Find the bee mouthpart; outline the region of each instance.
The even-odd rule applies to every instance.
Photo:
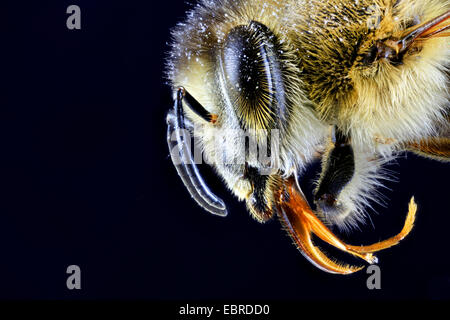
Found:
[[[412,197],[407,217],[402,231],[397,235],[387,240],[383,241],[367,246],[355,246],[349,245],[343,242],[326,227],[317,217],[312,210],[294,178],[292,177],[285,181],[279,190],[275,194],[278,214],[282,223],[303,255],[315,266],[324,271],[337,274],[351,274],[364,268],[365,267],[344,265],[330,259],[317,247],[312,242],[311,235],[314,234],[327,243],[340,250],[362,259],[371,264],[377,263],[378,259],[372,254],[391,247],[397,244],[410,233],[414,224],[417,207]]]
[[[445,37],[450,36],[450,20],[449,22],[450,15],[450,11],[449,11],[433,19],[416,26],[410,28],[401,36],[399,40],[389,40],[387,44],[391,47],[398,53],[406,51],[415,41],[424,40],[436,37]]]

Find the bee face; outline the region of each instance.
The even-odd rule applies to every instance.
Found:
[[[206,121],[188,107],[183,110],[195,129],[191,131],[197,136],[206,161],[214,166],[227,185],[239,199],[245,200],[253,217],[259,221],[267,221],[274,213],[272,190],[277,183],[279,175],[289,175],[302,169],[313,156],[327,132],[326,127],[316,116],[302,89],[298,58],[286,31],[282,31],[283,25],[265,13],[276,14],[280,17],[291,11],[294,1],[227,1],[223,3],[210,1],[203,3],[190,13],[187,21],[179,25],[173,32],[174,42],[169,63],[169,75],[173,88],[183,87],[210,114],[214,115],[216,122]],[[266,146],[265,155],[270,155],[270,160],[261,156],[261,146]]]
[[[448,61],[448,47],[446,43],[448,0],[358,0],[301,1],[297,0],[204,0],[188,13],[188,18],[174,29],[167,75],[174,92],[175,106],[167,115],[168,141],[174,163],[181,178],[195,200],[209,212],[223,216],[227,214],[225,204],[215,196],[204,182],[189,149],[183,131],[194,135],[205,162],[211,165],[229,188],[241,200],[245,200],[251,216],[263,223],[276,214],[304,256],[321,269],[331,273],[349,274],[360,268],[342,266],[326,257],[311,241],[312,233],[332,245],[370,263],[377,262],[372,253],[395,245],[411,231],[417,207],[412,199],[403,231],[395,237],[368,247],[347,245],[338,239],[317,216],[332,224],[345,227],[361,220],[361,208],[373,195],[373,188],[379,184],[379,168],[402,142],[431,134],[436,123],[442,120],[447,98],[445,67]],[[296,180],[304,168],[318,154],[323,154],[323,169],[315,194],[318,213],[312,211]],[[337,133],[329,135],[331,124]],[[179,163],[173,159],[180,157],[185,159]]]

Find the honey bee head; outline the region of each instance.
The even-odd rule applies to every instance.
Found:
[[[339,123],[342,129],[351,135],[355,143],[363,144],[373,140],[374,136],[381,136],[388,140],[392,137],[400,141],[407,141],[433,134],[436,123],[441,120],[448,100],[447,87],[447,71],[450,55],[447,34],[450,2],[446,0],[368,0],[354,1],[335,0],[331,1],[314,2],[308,10],[309,14],[302,17],[302,23],[296,32],[303,35],[297,41],[304,69],[304,81],[307,85],[308,96],[315,104],[322,117],[330,122]]]
[[[203,1],[188,14],[188,19],[176,27],[173,32],[173,41],[168,66],[168,76],[175,92],[178,87],[183,87],[205,110],[207,114],[213,115],[214,121],[209,121],[189,108],[184,108],[185,117],[192,123],[192,131],[196,137],[206,162],[212,165],[230,188],[241,200],[245,199],[250,212],[258,221],[267,221],[273,214],[273,189],[280,176],[289,175],[303,168],[326,132],[325,128],[315,116],[309,102],[304,95],[298,67],[298,57],[283,27],[274,15],[283,18],[289,10],[291,1],[230,1]],[[271,157],[262,157],[261,144],[265,156]]]
[[[349,274],[362,268],[342,265],[330,259],[312,243],[312,233],[332,245],[370,263],[377,261],[372,253],[396,244],[411,231],[417,206],[411,201],[407,221],[400,234],[374,246],[357,247],[344,244],[321,222],[309,205],[298,183],[296,176],[325,144],[329,135],[329,125],[317,118],[317,110],[328,122],[335,120],[334,110],[337,106],[345,109],[359,103],[358,78],[375,83],[382,83],[371,70],[372,66],[362,63],[370,48],[369,43],[385,40],[376,38],[378,27],[371,31],[365,22],[369,19],[368,6],[373,5],[375,11],[382,13],[376,25],[384,25],[389,17],[387,4],[377,0],[265,0],[202,0],[173,31],[173,40],[168,63],[168,77],[174,93],[175,106],[167,116],[169,149],[179,175],[195,200],[209,212],[223,216],[227,214],[224,203],[214,195],[204,182],[191,156],[187,162],[175,162],[177,156],[190,154],[185,141],[178,129],[186,129],[195,135],[205,161],[213,166],[236,196],[245,201],[252,216],[261,223],[269,220],[276,212],[286,230],[305,257],[320,269],[334,273]],[[334,193],[344,193],[351,205],[358,202],[352,196],[358,193],[361,185],[373,185],[372,168],[366,169],[367,174],[356,183],[348,182],[354,172],[363,170],[353,164],[353,149],[359,156],[362,143],[351,148],[347,132],[340,132],[328,151],[330,161],[325,162],[328,168],[333,168],[333,163],[350,163],[342,173],[326,169],[318,189],[318,201],[325,207],[336,202],[339,218],[328,220],[339,223],[348,218],[349,212],[359,209],[333,200]],[[259,148],[263,142],[271,155],[270,159],[260,157]],[[174,149],[175,145],[180,146],[182,150]]]

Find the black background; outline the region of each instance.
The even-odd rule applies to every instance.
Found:
[[[0,128],[0,299],[151,299],[155,300],[230,299],[274,300],[337,299],[450,299],[450,259],[448,255],[450,218],[447,180],[450,176],[448,165],[409,155],[391,166],[399,182],[387,184],[393,190],[384,192],[389,198],[387,208],[376,207],[380,214],[372,216],[373,224],[342,238],[356,244],[378,241],[399,232],[406,214],[409,198],[414,194],[419,205],[417,224],[411,235],[398,246],[379,254],[382,277],[382,291],[369,291],[366,286],[366,271],[346,277],[326,274],[316,269],[301,256],[276,220],[262,226],[250,218],[243,204],[235,200],[207,168],[203,168],[212,187],[227,203],[230,213],[225,219],[212,216],[204,212],[194,203],[178,178],[169,158],[165,138],[165,114],[172,103],[170,91],[163,78],[164,61],[168,49],[169,31],[191,6],[180,0],[150,1],[78,1],[3,2],[1,12],[2,48]],[[74,263],[82,268],[82,291],[69,291],[66,287],[66,268]],[[66,29],[66,7],[72,4],[80,5],[82,12],[82,30]],[[305,178],[306,187],[312,182]]]

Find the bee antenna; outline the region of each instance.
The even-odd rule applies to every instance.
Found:
[[[183,87],[177,90],[177,96],[173,110],[168,113],[167,120],[168,129],[167,134],[167,139],[172,161],[181,179],[193,198],[199,205],[212,214],[225,217],[228,213],[224,202],[213,193],[206,184],[200,173],[185,139],[186,130],[182,102],[185,92]]]

